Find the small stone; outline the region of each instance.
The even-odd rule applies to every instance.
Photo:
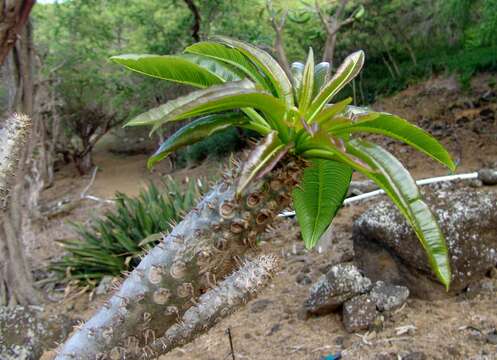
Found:
[[[277,332],[281,329],[281,325],[278,323],[279,324],[275,324],[271,327],[270,331],[265,335],[270,336]]]
[[[388,352],[383,352],[375,355],[374,360],[398,360],[398,357],[396,353],[391,352],[387,353]]]
[[[96,295],[105,295],[110,289],[112,285],[113,277],[108,275],[104,276],[103,276],[100,282],[95,291]]]
[[[497,185],[497,170],[488,168],[485,168],[478,171],[478,179],[481,180],[484,185]]]
[[[304,304],[304,308],[311,313],[320,315],[325,314],[338,309],[343,303],[356,295],[362,294],[370,290],[372,285],[371,281],[362,275],[355,265],[348,263],[343,263],[331,267],[329,271],[326,275],[322,275],[319,279],[310,289],[309,295]]]
[[[335,338],[335,344],[338,346],[342,346],[344,342],[345,338],[344,336],[339,336]]]
[[[490,278],[495,279],[497,279],[497,268],[493,267],[495,268],[490,269],[489,274],[488,274]]]
[[[312,281],[310,277],[306,274],[302,273],[299,273],[296,277],[296,282],[301,285],[307,285],[312,283]]]
[[[347,332],[351,333],[369,329],[373,324],[378,314],[375,303],[368,294],[364,294],[355,297],[345,303],[343,309],[343,323]]]
[[[269,305],[273,303],[271,300],[265,299],[261,299],[254,302],[251,307],[250,310],[252,313],[259,313],[264,311],[267,307]]]
[[[372,299],[375,303],[379,311],[391,311],[401,307],[405,303],[409,296],[409,291],[408,287],[387,284],[382,281],[377,281],[371,290],[370,295]]]
[[[468,185],[473,188],[479,188],[483,186],[483,182],[481,180],[477,179],[473,179],[468,182]]]
[[[426,360],[427,358],[426,354],[422,352],[416,351],[414,352],[412,352],[402,357],[402,360]]]
[[[486,342],[493,345],[497,345],[497,333],[495,330],[490,333],[486,335]]]

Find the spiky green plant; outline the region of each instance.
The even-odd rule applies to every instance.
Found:
[[[50,269],[56,273],[59,280],[66,281],[73,280],[84,281],[94,284],[106,275],[116,276],[132,269],[137,265],[144,253],[157,244],[162,237],[169,232],[176,222],[193,207],[205,190],[207,185],[205,181],[198,181],[186,178],[184,186],[169,176],[160,187],[152,183],[140,191],[139,195],[134,198],[118,192],[116,196],[116,207],[93,221],[89,226],[81,223],[72,224],[79,238],[73,239],[60,240],[67,254],[59,260],[55,261],[50,265]]]
[[[389,196],[412,225],[426,251],[433,269],[439,280],[448,287],[451,278],[446,246],[439,228],[408,172],[394,156],[379,146],[358,136],[362,133],[382,134],[404,142],[454,170],[454,164],[446,150],[427,133],[397,116],[350,107],[350,99],[335,103],[330,103],[338,92],[358,74],[364,62],[364,54],[361,50],[350,55],[331,77],[328,63],[314,64],[312,49],[306,62],[293,64],[293,80],[289,79],[278,64],[270,55],[254,46],[221,36],[215,41],[201,42],[188,47],[184,54],[171,56],[145,55],[117,55],[112,60],[145,75],[202,88],[131,119],[127,126],[148,125],[155,131],[173,121],[196,118],[163,143],[149,161],[149,167],[179,148],[194,143],[228,127],[236,126],[256,131],[264,137],[247,159],[208,193],[192,212],[160,243],[146,256],[111,301],[65,344],[59,359],[71,359],[74,353],[78,358],[89,359],[101,354],[117,358],[136,358],[145,354],[151,358],[159,353],[148,346],[151,334],[162,334],[217,281],[233,271],[239,257],[256,244],[257,237],[291,201],[291,193],[305,244],[313,247],[336,213],[346,194],[353,171],[358,171],[375,181]],[[137,346],[132,349],[125,345],[131,342]]]

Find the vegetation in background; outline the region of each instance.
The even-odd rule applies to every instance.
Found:
[[[61,259],[52,263],[50,267],[57,275],[59,280],[67,281],[72,280],[87,281],[93,284],[106,275],[119,275],[124,271],[132,270],[140,261],[145,252],[151,248],[162,238],[163,234],[167,234],[178,220],[193,207],[207,188],[206,181],[187,179],[184,186],[169,177],[159,187],[151,183],[136,197],[130,197],[122,193],[116,193],[116,208],[93,221],[88,225],[74,222],[73,226],[79,237],[75,239],[61,240],[61,244],[67,252]]]
[[[354,19],[341,29],[336,39],[333,62],[337,63],[352,51],[359,48],[365,49],[368,64],[361,76],[343,90],[342,98],[351,96],[356,105],[372,103],[377,96],[383,96],[400,90],[413,83],[438,73],[456,73],[465,85],[476,71],[497,70],[497,0],[354,0],[330,2],[322,0],[318,9],[311,0],[273,1],[270,12],[265,0],[217,0],[193,1],[201,17],[195,21],[185,1],[173,0],[73,0],[51,4],[38,4],[34,9],[35,43],[40,55],[42,74],[50,74],[66,136],[61,136],[57,151],[70,154],[76,163],[80,161],[83,168],[91,168],[91,150],[102,134],[148,108],[185,94],[176,87],[154,79],[141,78],[108,65],[107,58],[126,49],[127,52],[168,54],[176,53],[196,40],[192,36],[192,25],[199,19],[198,37],[203,40],[217,34],[235,37],[255,44],[264,49],[272,50],[275,39],[271,18],[279,19],[288,9],[288,18],[281,31],[285,41],[283,45],[290,62],[303,58],[310,46],[321,54],[324,50],[329,33],[322,23],[323,16],[332,20],[344,3],[340,19]],[[180,165],[194,162],[204,157],[198,146],[179,156]],[[227,132],[223,144],[229,144],[231,150],[244,145],[233,133]],[[162,129],[158,138],[166,138],[174,132],[175,127]]]

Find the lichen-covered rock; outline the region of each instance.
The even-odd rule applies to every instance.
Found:
[[[327,274],[321,276],[317,282],[311,287],[309,295],[304,304],[304,309],[308,312],[314,314],[325,314],[335,310],[346,301],[350,299],[356,295],[364,293],[370,290],[372,285],[371,281],[367,278],[363,276],[356,266],[350,263],[343,263],[331,267]]]
[[[72,329],[72,323],[67,317],[60,315],[48,315],[43,312],[43,308],[32,306],[27,307],[19,306],[14,307],[0,307],[0,359],[5,360],[25,360],[38,359],[45,350],[51,349],[56,347],[58,342],[62,341],[69,333]]]
[[[497,185],[497,170],[495,169],[485,168],[478,171],[478,179],[485,185]]]
[[[370,296],[369,294],[364,294],[355,297],[344,303],[343,310],[343,323],[346,330],[351,333],[366,330],[372,327],[378,315],[378,313],[375,302]]]
[[[367,276],[374,281],[381,280],[390,283],[407,286],[414,296],[431,299],[443,297],[447,295],[442,285],[436,283],[424,250],[414,232],[399,212],[390,202],[383,201],[376,204],[355,221],[353,228],[353,238],[356,261]],[[425,199],[434,213],[446,238],[452,270],[451,294],[457,294],[470,284],[484,276],[497,262],[497,193],[480,191],[469,188],[457,189],[450,187],[442,187],[437,190],[429,189],[424,191]]]
[[[370,292],[370,296],[376,305],[377,309],[381,311],[391,311],[396,309],[402,306],[407,300],[409,296],[409,290],[406,286],[402,286],[387,284],[382,281],[377,281]]]

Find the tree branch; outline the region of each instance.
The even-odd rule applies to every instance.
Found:
[[[196,43],[200,41],[199,31],[200,33],[201,16],[198,9],[193,0],[184,0],[188,7],[192,13],[194,18],[194,23],[192,26],[192,37]]]
[[[0,66],[4,62],[9,52],[16,42],[24,25],[27,21],[32,8],[37,0],[22,0],[20,1],[10,1],[2,2],[0,9],[1,13],[0,26]]]
[[[276,56],[279,63],[289,78],[291,80],[291,72],[288,60],[284,46],[284,41],[283,32],[286,20],[288,14],[288,10],[285,10],[278,22],[276,18],[276,14],[272,5],[272,0],[266,0],[266,6],[269,16],[271,24],[275,32],[275,40],[273,45]]]

